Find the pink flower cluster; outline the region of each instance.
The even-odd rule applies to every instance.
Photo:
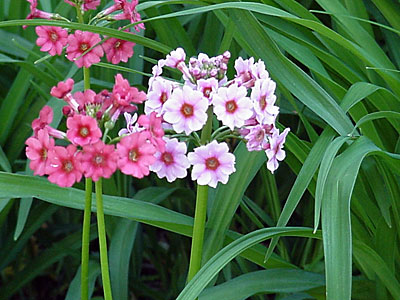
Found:
[[[274,122],[279,112],[279,107],[275,105],[276,98],[275,93],[276,84],[269,76],[263,61],[254,62],[254,58],[246,59],[239,58],[235,62],[236,76],[231,80],[227,80],[226,73],[230,55],[228,51],[221,55],[211,58],[204,54],[199,54],[197,58],[192,57],[186,65],[186,53],[182,48],[178,48],[161,60],[153,68],[153,76],[149,81],[148,99],[145,103],[145,114],[153,113],[162,118],[164,128],[173,129],[176,133],[189,135],[203,128],[207,121],[208,116],[207,111],[212,110],[224,127],[219,129],[212,138],[222,142],[228,136],[234,135],[245,140],[249,151],[265,151],[268,158],[267,167],[273,173],[285,157],[283,147],[289,128],[280,133]],[[234,156],[230,154],[228,147],[224,142],[220,143],[214,140],[207,145],[202,145],[188,155],[189,162],[193,165],[192,179],[197,180],[198,184],[205,184],[215,187],[218,182],[226,183],[229,175],[234,172]],[[178,69],[183,75],[183,84],[176,83],[161,76],[165,66]]]
[[[127,62],[129,58],[133,56],[133,48],[135,43],[116,38],[109,38],[105,36],[103,41],[99,34],[77,30],[73,33],[68,34],[67,30],[60,27],[52,26],[37,26],[35,30],[38,36],[36,43],[40,48],[41,51],[46,52],[53,56],[62,54],[64,47],[66,50],[66,56],[69,60],[74,62],[79,68],[84,67],[88,68],[93,64],[100,62],[102,56],[106,55],[107,60],[113,64],[117,64],[121,62]],[[117,20],[122,20],[126,19],[131,21],[131,23],[135,23],[141,20],[140,15],[136,10],[137,0],[133,0],[129,2],[125,0],[115,0],[115,4],[97,15],[103,17],[112,12],[119,10],[124,11],[120,14],[113,17]],[[30,4],[31,11],[26,19],[39,18],[51,19],[57,17],[57,15],[37,10],[38,0],[27,0]],[[100,4],[100,0],[92,0],[76,1],[65,0],[65,2],[73,6],[82,5],[83,10],[94,10]],[[135,26],[136,30],[144,29],[144,25],[141,23]],[[124,31],[130,32],[128,29]]]
[[[105,90],[97,94],[90,89],[83,92],[76,92],[72,94],[74,83],[73,79],[69,79],[52,88],[51,95],[64,100],[68,104],[63,108],[63,112],[66,116],[66,133],[49,126],[53,118],[53,110],[48,106],[44,106],[39,115],[32,123],[34,135],[26,140],[26,155],[31,160],[30,165],[35,175],[48,175],[48,180],[63,187],[69,187],[81,180],[82,176],[98,181],[100,177],[108,178],[118,169],[125,174],[140,178],[148,175],[152,164],[157,161],[156,152],[165,152],[166,142],[163,138],[165,133],[161,127],[161,118],[154,113],[149,116],[141,115],[138,121],[137,131],[116,139],[117,144],[104,144],[109,130],[113,127],[120,114],[137,110],[136,104],[141,103],[145,100],[146,94],[130,86],[128,81],[118,74],[112,92]],[[56,145],[56,139],[64,139],[70,143],[67,147]]]

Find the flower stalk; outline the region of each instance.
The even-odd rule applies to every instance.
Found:
[[[106,235],[103,205],[102,188],[102,177],[95,183],[96,195],[97,221],[98,225],[98,234],[100,250],[100,257],[102,280],[103,284],[104,300],[112,300],[111,284],[110,280],[108,260]]]
[[[189,283],[199,270],[200,270],[203,250],[204,237],[206,218],[207,211],[208,191],[208,185],[197,185],[196,202],[192,240],[190,260],[187,281]],[[210,139],[212,130],[212,108],[208,108],[207,114],[208,118],[206,123],[202,131],[200,140],[202,144],[206,144],[209,139]]]

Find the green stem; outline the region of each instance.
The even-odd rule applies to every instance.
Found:
[[[96,193],[97,220],[98,226],[98,232],[100,251],[100,255],[101,271],[103,284],[104,300],[112,300],[111,286],[110,279],[108,262],[107,245],[105,227],[104,213],[103,209],[102,188],[102,177],[95,183]]]
[[[84,90],[90,89],[90,72],[89,68],[87,68],[83,67],[84,81]]]
[[[92,179],[87,178],[85,184],[85,204],[83,224],[82,239],[81,267],[81,300],[88,300],[89,298],[88,276],[89,262],[89,253],[90,231],[90,219],[91,215],[92,193]]]
[[[190,259],[188,275],[187,282],[190,282],[195,275],[200,270],[203,250],[204,235],[207,210],[208,190],[208,185],[197,185],[196,206],[195,210],[194,223],[192,238],[192,242]],[[212,129],[212,109],[208,108],[208,117],[207,122],[202,131],[201,136],[201,143],[204,144],[210,140]]]

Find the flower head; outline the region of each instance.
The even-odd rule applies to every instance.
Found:
[[[187,149],[186,144],[182,142],[178,142],[176,138],[171,139],[163,138],[166,142],[165,148],[165,152],[156,152],[155,156],[157,160],[150,166],[150,170],[156,173],[159,178],[163,178],[166,177],[168,182],[172,182],[177,178],[182,178],[186,177],[188,169],[190,165],[188,158],[186,156]]]
[[[30,4],[30,12],[26,18],[27,19],[40,18],[45,19],[49,19],[53,18],[54,15],[50,13],[45,12],[38,9],[37,10],[38,0],[27,0]],[[25,29],[27,26],[28,25],[23,25],[23,29]]]
[[[62,82],[62,81],[57,84],[57,86],[52,87],[50,94],[54,97],[61,99],[62,99],[69,93],[73,90],[74,85],[74,81],[72,78],[68,78],[65,82]]]
[[[68,32],[60,27],[48,26],[36,26],[35,30],[38,36],[36,43],[41,48],[40,50],[44,52],[49,52],[49,54],[53,56],[57,54],[57,55],[61,55],[63,48],[67,43]]]
[[[279,166],[279,165],[278,161],[282,161],[286,156],[286,152],[282,149],[284,145],[286,138],[286,137],[290,130],[291,129],[287,128],[280,134],[279,135],[279,130],[277,129],[273,132],[272,137],[269,138],[270,146],[266,151],[265,151],[268,158],[267,167],[271,172],[272,174]]]
[[[26,150],[26,155],[31,161],[29,165],[32,170],[34,171],[34,175],[38,175],[42,176],[46,174],[49,174],[50,162],[48,158],[48,154],[54,147],[54,141],[51,137],[50,139],[47,129],[42,129],[38,131],[37,137],[31,137],[26,140],[25,144],[27,145]]]
[[[81,166],[80,161],[77,154],[77,148],[73,145],[66,146],[68,147],[55,146],[51,152],[49,152],[49,156],[51,167],[49,170],[49,175],[48,180],[62,187],[71,187],[75,182],[79,182],[82,177],[82,170]]]
[[[70,61],[74,61],[76,65],[80,68],[83,66],[89,68],[92,64],[100,62],[100,59],[104,54],[103,48],[100,45],[94,46],[102,40],[98,34],[90,32],[83,32],[77,29],[74,34],[70,34],[68,37],[67,57]],[[81,57],[80,56],[92,47],[95,47]]]
[[[201,92],[192,90],[191,88],[185,85],[182,89],[175,89],[170,98],[164,105],[164,120],[172,125],[174,130],[178,133],[185,132],[187,135],[194,131],[200,130],[207,121],[207,115],[208,101],[203,98],[203,94]]]
[[[229,175],[236,171],[234,166],[235,162],[235,156],[231,153],[229,153],[229,149],[226,143],[219,143],[215,140],[208,144],[194,149],[194,152],[188,153],[188,159],[193,166],[192,175],[192,180],[197,180],[198,185],[208,185],[214,188],[216,187],[218,182],[225,184],[228,183]]]
[[[204,97],[208,99],[210,105],[212,102],[212,93],[215,93],[218,89],[218,80],[212,77],[213,78],[205,79],[201,79],[197,81],[197,89],[203,93]]]
[[[39,118],[33,120],[32,123],[32,128],[34,132],[34,136],[37,137],[38,131],[45,128],[47,126],[52,122],[53,118],[53,111],[51,107],[46,105],[41,109],[41,111],[39,113]]]
[[[135,43],[116,38],[109,38],[102,45],[104,50],[106,54],[106,57],[108,61],[114,64],[118,64],[122,61],[126,63],[131,56],[132,58],[133,52],[134,54],[133,48],[135,45]],[[124,31],[129,32],[129,29]]]
[[[164,132],[164,131],[161,124],[162,122],[162,118],[157,116],[155,112],[152,112],[149,116],[145,115],[141,115],[138,120],[138,124],[143,127],[150,133],[149,140],[156,148],[158,152],[164,152],[165,148],[165,141],[163,140]]]
[[[222,87],[218,89],[218,93],[213,96],[214,113],[216,114],[218,119],[222,121],[223,124],[227,126],[232,130],[236,127],[240,127],[244,125],[246,120],[250,118],[253,114],[253,106],[251,100],[247,96],[247,89],[241,85],[240,87],[234,83],[228,87]]]
[[[114,145],[106,145],[101,141],[96,142],[96,143],[83,146],[83,151],[80,158],[82,167],[85,177],[94,179],[92,181],[98,181],[100,177],[106,178],[110,178],[112,174],[116,171],[117,167],[118,154],[115,150]]]
[[[122,173],[133,176],[137,178],[142,178],[149,174],[149,166],[153,164],[155,160],[154,156],[156,149],[148,140],[150,133],[146,131],[141,132],[137,132],[127,136],[123,137],[117,145],[117,151],[119,155],[118,163],[118,167]]]
[[[82,146],[95,143],[102,137],[102,133],[97,124],[97,121],[93,118],[89,116],[79,115],[77,114],[67,119],[67,127],[68,129],[66,134],[69,140],[74,144]]]
[[[170,98],[173,87],[170,81],[161,78],[159,79],[155,79],[152,84],[152,89],[147,95],[147,99],[148,99],[145,103],[145,114],[149,114],[152,112],[156,112],[159,117],[162,113],[162,109],[165,102]]]
[[[262,124],[273,124],[277,115],[279,112],[279,107],[275,106],[276,97],[274,93],[275,91],[276,83],[269,78],[265,80],[257,80],[252,90],[251,97],[253,101],[254,105],[254,110],[256,114],[256,120]]]
[[[133,1],[129,2],[126,0],[122,1],[120,0],[118,1],[114,1],[121,5],[121,10],[122,8],[123,12],[114,16],[115,21],[116,20],[128,20],[132,23],[136,23],[141,21],[141,17],[139,13],[136,11],[136,7],[138,3],[138,0],[131,0]],[[134,26],[136,31],[139,33],[140,29],[145,29],[144,23],[140,23]]]

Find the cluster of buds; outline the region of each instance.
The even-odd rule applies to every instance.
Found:
[[[156,160],[155,152],[165,152],[164,132],[161,127],[161,119],[153,114],[149,116],[141,115],[137,122],[137,132],[112,139],[108,134],[113,127],[120,114],[137,110],[136,104],[142,103],[146,98],[146,94],[129,85],[128,81],[118,74],[112,92],[104,91],[97,94],[91,90],[71,94],[74,82],[71,78],[65,82],[61,82],[51,90],[51,95],[64,100],[68,105],[62,108],[67,117],[66,121],[67,131],[63,132],[50,126],[53,118],[53,110],[48,106],[43,107],[38,118],[32,122],[33,136],[27,139],[26,155],[31,160],[30,167],[37,176],[49,175],[48,180],[63,187],[68,187],[81,180],[82,175],[95,181],[102,177],[108,178],[119,168],[122,173],[139,178],[149,175],[149,168]],[[55,139],[61,139],[68,142],[68,147],[56,145]]]
[[[69,33],[68,30],[55,26],[37,26],[35,30],[38,36],[36,43],[42,52],[47,52],[52,56],[61,55],[65,49],[67,59],[74,62],[79,67],[84,67],[89,68],[92,64],[100,62],[101,58],[105,54],[108,61],[114,64],[121,62],[127,62],[134,52],[133,49],[135,43],[115,38],[109,38],[105,36],[103,41],[99,34],[77,30],[73,33]],[[128,20],[132,23],[136,23],[141,21],[140,15],[136,10],[137,0],[133,0],[129,2],[126,0],[114,0],[115,4],[98,14],[95,19],[101,18],[111,20]],[[27,0],[30,4],[30,12],[26,19],[38,18],[67,20],[59,15],[42,11],[37,8],[38,0]],[[83,11],[96,9],[101,0],[75,0],[71,1],[65,0],[65,2],[73,6],[79,6]],[[144,28],[143,23],[134,25],[137,32]],[[116,11],[121,11],[120,13],[110,16],[108,15]],[[130,32],[128,29],[124,31]]]
[[[225,78],[225,75],[228,67],[228,63],[231,55],[228,50],[221,55],[214,57],[209,58],[206,54],[201,53],[197,58],[195,57],[190,58],[188,68],[191,75],[196,81],[200,79],[216,78],[217,80],[221,80]]]
[[[228,147],[223,141],[230,137],[236,137],[244,140],[249,151],[265,151],[268,158],[267,167],[273,173],[285,157],[283,147],[289,128],[280,133],[275,123],[280,108],[275,105],[276,98],[275,93],[276,84],[269,76],[263,61],[254,62],[254,58],[246,59],[239,58],[235,62],[236,76],[231,80],[226,79],[227,64],[231,55],[228,51],[221,55],[210,59],[206,54],[201,54],[196,58],[191,58],[187,66],[185,62],[187,56],[182,48],[178,48],[170,53],[166,58],[159,61],[157,65],[153,67],[153,76],[149,81],[149,88],[148,99],[145,103],[145,110],[146,114],[154,112],[163,119],[163,127],[172,129],[177,133],[184,133],[189,135],[203,128],[207,120],[207,111],[212,110],[222,125],[211,136],[212,142],[208,145],[202,146],[198,149],[220,142],[228,152]],[[184,84],[179,84],[161,76],[164,65],[182,71]],[[225,183],[226,178],[218,175],[212,176],[206,172],[213,168],[213,165],[207,165],[207,158],[203,156],[203,165],[200,169],[207,173],[204,177],[210,186],[215,186],[217,181]],[[224,168],[223,173],[228,175],[234,171],[233,159],[230,168]],[[192,171],[192,179],[197,180],[203,175]],[[223,162],[214,155],[216,165],[223,166]],[[202,150],[204,155],[208,151]]]

